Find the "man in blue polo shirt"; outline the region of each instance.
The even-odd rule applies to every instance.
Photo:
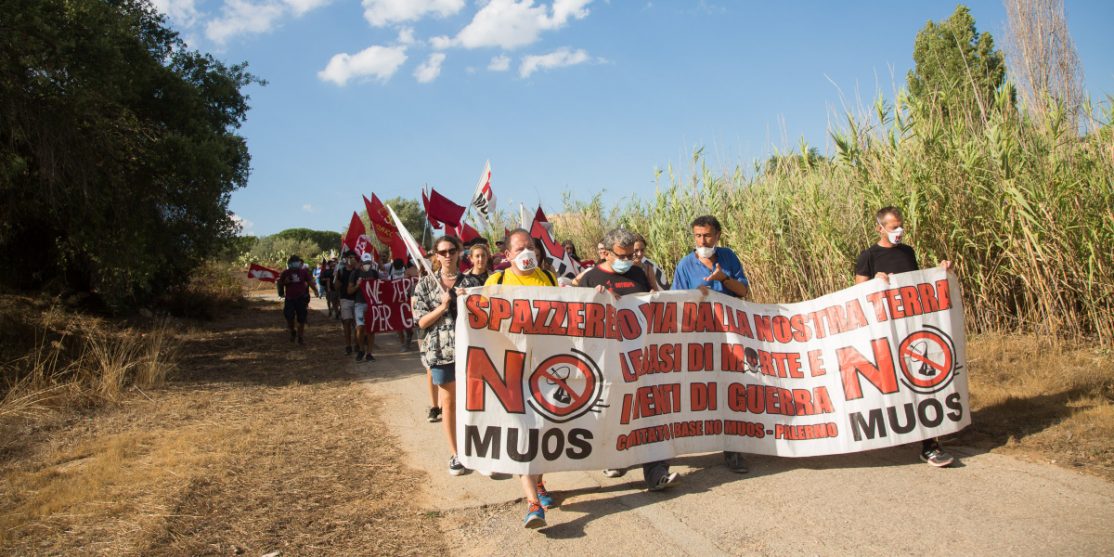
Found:
[[[710,289],[733,297],[746,298],[749,294],[749,283],[739,259],[731,249],[717,246],[721,233],[721,226],[717,218],[708,214],[696,218],[691,224],[695,249],[679,261],[675,269],[672,290],[700,289],[705,296]],[[742,453],[726,451],[724,455],[728,468],[737,473],[745,473],[750,470]]]

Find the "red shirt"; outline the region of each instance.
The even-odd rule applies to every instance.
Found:
[[[309,272],[305,268],[301,268],[294,270],[288,269],[283,271],[278,280],[284,286],[286,299],[295,299],[308,296],[309,283],[313,280]]]

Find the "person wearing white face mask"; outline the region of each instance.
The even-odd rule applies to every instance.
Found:
[[[368,331],[367,320],[367,313],[371,300],[367,299],[363,283],[377,280],[379,276],[374,259],[371,253],[365,253],[361,256],[359,268],[350,275],[348,288],[348,292],[355,295],[354,311],[356,347],[356,361],[375,361],[372,351],[374,339],[374,334]]]
[[[484,287],[501,284],[519,286],[557,286],[557,279],[553,274],[539,268],[537,255],[534,251],[534,240],[525,229],[520,228],[509,232],[506,241],[506,259],[512,263],[509,268],[492,274],[484,283]],[[528,528],[538,528],[546,526],[545,509],[554,506],[554,501],[545,486],[543,476],[539,475],[522,475],[521,480],[528,506],[528,511],[522,524]]]
[[[890,275],[919,270],[914,249],[904,242],[903,216],[896,207],[888,206],[879,210],[875,216],[878,241],[860,254],[856,261],[855,270],[855,280],[856,284],[875,279],[888,282]],[[941,449],[937,439],[927,439],[922,442],[920,458],[934,467],[945,467],[954,463],[954,457]],[[952,263],[946,259],[938,264],[943,270],[952,269]]]
[[[673,280],[672,290],[699,289],[705,296],[712,290],[738,298],[746,298],[749,294],[749,283],[741,263],[736,255],[731,249],[717,245],[721,235],[721,226],[717,218],[708,214],[695,218],[691,225],[695,249],[679,261],[676,267]],[[740,474],[749,472],[749,465],[741,452],[724,451],[725,462],[729,469]]]

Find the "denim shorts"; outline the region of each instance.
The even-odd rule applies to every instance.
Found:
[[[357,326],[362,327],[365,325],[365,321],[366,311],[369,305],[365,303],[354,303],[354,315],[355,321]]]
[[[436,385],[444,385],[455,382],[455,363],[451,363],[431,366],[430,369],[432,378],[432,382]]]

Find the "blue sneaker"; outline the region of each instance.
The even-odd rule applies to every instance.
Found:
[[[554,504],[553,498],[546,489],[543,483],[539,482],[536,486],[536,491],[540,505],[545,508],[553,508]]]
[[[524,522],[524,527],[532,529],[536,529],[546,526],[546,523],[544,510],[538,502],[529,502],[528,512],[525,517]]]

